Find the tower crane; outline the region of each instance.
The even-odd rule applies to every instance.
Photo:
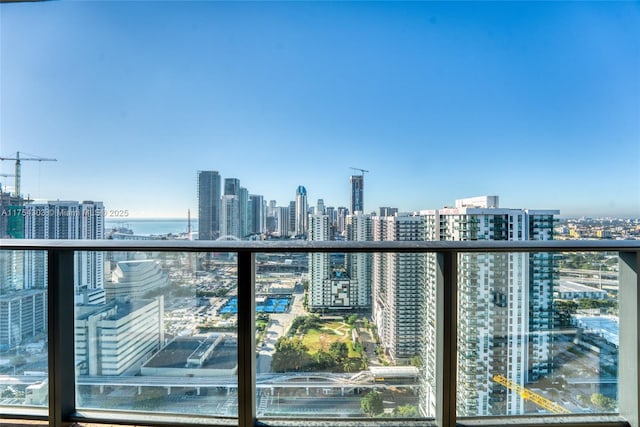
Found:
[[[13,174],[0,174],[0,177],[9,177],[14,176]],[[0,196],[2,192],[2,186],[0,183]]]
[[[351,169],[360,171],[362,176],[364,176],[364,174],[369,172],[370,171],[361,168],[351,167],[349,168]]]
[[[45,158],[37,156],[32,155],[28,155],[28,157],[20,156],[21,152],[17,151],[15,157],[0,157],[0,161],[9,160],[15,160],[15,192],[16,196],[20,197],[20,190],[21,168],[21,161],[36,161],[40,162],[45,161],[57,161],[57,159],[49,158]]]
[[[532,391],[525,388],[511,380],[501,375],[493,375],[493,381],[516,392],[525,399],[529,400],[544,409],[557,414],[567,414],[572,413],[568,409]]]

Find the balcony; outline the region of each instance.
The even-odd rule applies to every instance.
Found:
[[[628,241],[424,242],[303,242],[133,241],[72,241],[0,240],[2,250],[19,251],[46,250],[48,270],[47,314],[48,330],[48,404],[43,407],[0,405],[0,418],[47,423],[52,426],[68,425],[74,422],[91,423],[151,425],[280,426],[324,425],[349,426],[448,426],[461,425],[476,426],[499,425],[522,426],[640,426],[638,412],[640,401],[638,396],[640,343],[639,288],[640,241]],[[433,417],[388,418],[342,417],[320,418],[316,417],[260,416],[262,405],[279,404],[280,397],[260,395],[256,372],[256,287],[255,258],[258,253],[294,253],[324,252],[367,253],[431,253],[436,255],[435,343],[438,350],[435,356],[433,395],[435,410]],[[127,252],[140,251],[188,253],[237,253],[237,344],[237,383],[231,393],[237,393],[237,416],[192,415],[160,411],[148,413],[124,410],[98,410],[79,407],[77,392],[80,381],[74,358],[67,356],[78,351],[73,332],[78,318],[68,302],[74,300],[74,254],[78,251],[110,251]],[[617,411],[613,413],[532,414],[504,417],[487,416],[465,417],[459,408],[474,409],[477,403],[458,401],[472,392],[468,389],[457,391],[459,362],[474,353],[470,348],[458,353],[459,340],[457,326],[462,315],[458,310],[458,256],[467,253],[499,253],[582,252],[586,251],[613,252],[619,253],[619,373]],[[208,384],[207,379],[195,376],[183,380],[182,386],[192,386],[194,394]],[[474,331],[467,343],[479,342]],[[480,370],[473,381],[486,380]],[[504,339],[497,336],[488,336],[488,341]],[[486,381],[488,387],[500,387]],[[503,402],[493,402],[494,407]]]

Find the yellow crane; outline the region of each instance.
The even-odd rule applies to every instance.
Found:
[[[22,161],[36,161],[40,162],[45,161],[57,161],[57,159],[45,158],[37,156],[29,155],[29,157],[20,156],[21,153],[18,150],[15,157],[0,157],[0,161],[7,160],[15,160],[15,187],[14,189],[16,196],[20,197],[20,186],[21,164]]]
[[[527,389],[516,383],[501,375],[493,375],[493,381],[516,392],[523,398],[531,401],[537,405],[553,413],[560,414],[570,414],[571,411],[544,397]]]

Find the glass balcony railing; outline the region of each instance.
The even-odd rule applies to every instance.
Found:
[[[3,281],[0,290],[0,414],[1,418],[41,420],[58,427],[73,422],[120,423],[144,425],[346,425],[565,425],[638,426],[638,301],[640,244],[635,241],[442,242],[371,242],[65,241],[3,240],[0,259]]]

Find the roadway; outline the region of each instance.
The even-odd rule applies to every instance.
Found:
[[[271,372],[271,361],[275,348],[275,343],[279,337],[284,336],[289,329],[294,318],[306,314],[303,305],[304,291],[301,285],[297,284],[292,295],[292,300],[288,312],[284,313],[276,313],[270,314],[270,321],[267,327],[263,343],[258,344],[258,356],[256,368],[256,373],[267,373]]]

